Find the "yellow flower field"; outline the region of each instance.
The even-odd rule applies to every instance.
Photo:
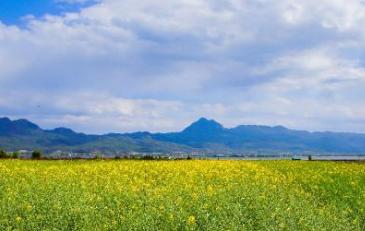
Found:
[[[0,230],[365,230],[365,164],[349,163],[290,161],[211,161],[207,160],[179,161],[104,161],[100,160],[90,161],[44,161],[0,160]]]

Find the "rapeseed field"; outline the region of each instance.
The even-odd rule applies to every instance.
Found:
[[[181,161],[107,161],[103,160],[87,161],[46,161],[0,160],[0,230],[365,230],[365,164],[349,163],[290,161],[223,161],[203,160]]]

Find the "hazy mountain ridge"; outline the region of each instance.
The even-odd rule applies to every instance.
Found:
[[[164,133],[137,132],[133,133],[113,133],[102,135],[90,135],[76,132],[68,128],[58,128],[50,130],[44,130],[35,124],[23,119],[11,121],[7,118],[0,118],[0,146],[9,150],[32,149],[42,149],[47,151],[62,150],[66,151],[85,152],[97,151],[114,153],[127,152],[142,152],[146,153],[157,152],[165,153],[180,152],[197,152],[231,154],[243,154],[249,152],[257,152],[278,153],[285,152],[300,153],[307,152],[318,153],[365,154],[365,134],[326,132],[313,132],[293,130],[280,126],[275,127],[252,125],[242,125],[232,128],[224,128],[219,122],[202,118],[192,124],[180,132]]]

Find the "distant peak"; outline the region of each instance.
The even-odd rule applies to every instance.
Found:
[[[73,134],[75,133],[72,129],[61,127],[57,128],[56,128],[52,130],[52,132],[62,134]]]
[[[12,125],[12,121],[8,118],[6,117],[2,117],[4,118],[0,118],[0,129],[4,129],[3,130],[7,127],[10,127]]]
[[[210,120],[204,117],[202,117],[195,122],[208,122],[213,121],[216,122],[214,120]]]
[[[14,125],[24,129],[39,129],[39,126],[25,119],[20,119],[18,120],[14,120],[13,123]]]
[[[1,117],[0,120],[2,122],[11,122],[11,120],[7,117]]]
[[[280,130],[287,130],[289,129],[283,126],[279,125],[272,128],[274,128]]]
[[[0,118],[0,133],[3,134],[27,134],[33,131],[39,130],[40,128],[35,124],[30,122],[30,121],[23,119],[16,120],[12,121],[8,118],[4,117],[6,118]]]
[[[210,120],[206,118],[203,117],[193,123],[185,129],[182,131],[186,133],[187,132],[191,133],[193,132],[197,133],[214,132],[223,130],[224,128],[222,125],[214,120]]]

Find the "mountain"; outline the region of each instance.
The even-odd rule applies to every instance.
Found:
[[[40,130],[40,128],[35,124],[28,121],[24,119],[16,120],[12,121],[8,118],[0,118],[0,135],[4,135],[21,134],[31,134],[32,132]]]
[[[179,132],[163,133],[155,133],[143,132],[97,135],[90,135],[76,132],[68,128],[58,128],[50,130],[45,130],[25,119],[11,121],[9,118],[0,118],[0,146],[8,150],[33,149],[40,149],[50,152],[57,150],[80,152],[89,152],[98,151],[108,153],[119,153],[134,152],[153,153],[198,152],[216,154],[234,154],[261,153],[276,154],[286,152],[294,153],[343,154],[365,154],[365,134],[325,132],[313,132],[293,130],[281,126],[269,127],[271,126],[242,125],[232,128],[225,128],[218,122],[204,118],[198,120]]]
[[[224,134],[225,129],[222,125],[217,122],[213,120],[209,120],[205,118],[202,118],[197,121],[193,123],[182,131],[181,132],[171,133],[153,134],[151,135],[154,139],[165,142],[177,143],[178,144],[186,145],[193,148],[200,149],[205,149],[206,144],[211,143],[219,143],[222,135]],[[221,151],[223,150],[215,148],[216,151]]]
[[[218,133],[223,131],[224,129],[222,125],[217,122],[213,120],[209,120],[205,118],[202,118],[197,121],[193,123],[182,131],[182,133],[197,136],[205,136],[211,133]]]

